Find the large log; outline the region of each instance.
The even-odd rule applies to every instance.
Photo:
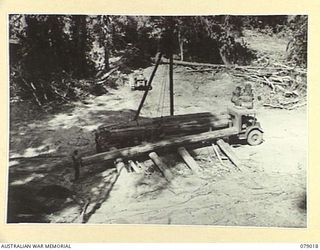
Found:
[[[103,131],[103,130],[118,129],[131,128],[138,127],[149,126],[157,124],[165,125],[166,124],[178,124],[182,122],[195,121],[200,121],[204,119],[206,119],[212,121],[216,121],[228,119],[230,118],[230,114],[219,113],[221,114],[215,114],[208,112],[204,112],[202,113],[186,114],[182,115],[168,116],[152,118],[147,118],[140,120],[134,121],[130,121],[123,123],[119,123],[100,126],[98,130]]]
[[[189,153],[184,147],[179,147],[178,150],[178,152],[183,159],[184,161],[193,172],[198,173],[200,172],[200,166],[198,164]]]
[[[184,136],[193,134],[197,134],[228,127],[231,121],[230,116],[226,114],[215,115],[208,113],[202,113],[178,116],[176,117],[155,118],[138,125],[135,122],[128,127],[125,125],[121,125],[117,128],[111,127],[113,128],[104,127],[97,130],[96,135],[97,151],[100,152],[106,151],[112,147],[120,148],[134,146],[144,141],[150,142],[161,139],[167,138],[171,136]]]
[[[222,68],[239,69],[251,69],[253,70],[264,69],[268,68],[272,70],[276,70],[279,69],[279,70],[283,69],[283,66],[273,66],[269,67],[263,66],[246,66],[232,65],[220,64],[202,63],[192,62],[176,60],[173,60],[173,64],[185,66],[194,66],[218,68]],[[162,64],[168,64],[169,62],[169,60],[165,58],[162,58],[161,61]]]
[[[171,116],[167,116],[161,117],[153,118],[151,119],[156,122],[163,121],[161,122],[178,121],[186,121],[194,119],[208,118],[216,120],[227,117],[229,117],[229,114],[225,113],[214,114],[210,112],[204,112],[200,113],[196,113],[179,115]]]
[[[220,130],[207,132],[194,135],[183,136],[183,137],[164,140],[159,141],[154,143],[150,143],[121,149],[117,149],[106,152],[101,153],[90,156],[84,157],[82,159],[83,164],[87,165],[99,162],[105,162],[119,157],[125,159],[132,157],[136,157],[145,153],[161,149],[173,147],[177,147],[182,146],[188,144],[188,145],[197,143],[216,139],[226,137],[237,134],[238,130],[233,127],[222,129]]]
[[[98,135],[103,136],[106,131],[110,132],[117,136],[121,136],[121,134],[126,135],[134,134],[141,131],[148,131],[160,129],[160,128],[166,132],[166,130],[174,129],[178,130],[179,129],[187,128],[190,126],[197,126],[215,127],[220,128],[224,126],[228,126],[230,121],[229,116],[223,115],[225,116],[209,117],[203,117],[196,119],[180,120],[180,119],[164,121],[157,123],[153,122],[148,124],[146,123],[142,125],[133,125],[128,127],[124,127],[120,126],[119,128],[113,128],[109,129],[105,126],[103,129],[99,129],[97,133]]]
[[[149,155],[149,156],[154,163],[160,170],[167,181],[171,181],[173,178],[173,176],[171,172],[166,165],[162,160],[156,153],[157,152],[151,152]]]
[[[233,151],[230,145],[225,142],[222,140],[218,140],[217,143],[219,147],[226,155],[235,166],[240,170],[241,170],[241,162],[240,160]]]

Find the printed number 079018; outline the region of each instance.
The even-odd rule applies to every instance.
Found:
[[[317,248],[319,247],[318,244],[300,244],[300,248],[306,249]]]

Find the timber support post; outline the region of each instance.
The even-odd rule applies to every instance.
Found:
[[[82,163],[82,159],[80,154],[78,150],[74,150],[74,151],[71,156],[72,156],[74,171],[75,169],[75,177],[74,179],[75,181],[79,179],[80,175],[80,170],[83,164]]]

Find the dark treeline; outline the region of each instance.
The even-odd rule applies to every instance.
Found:
[[[306,64],[307,54],[307,16],[232,16],[228,15],[212,16],[177,16],[173,17],[159,16],[120,16],[98,15],[93,16],[77,15],[9,15],[10,39],[10,66],[11,94],[24,98],[33,98],[39,106],[57,99],[64,101],[76,98],[76,89],[83,87],[77,80],[84,79],[93,79],[114,67],[118,67],[120,71],[129,72],[134,69],[150,65],[151,59],[160,50],[167,56],[172,51],[176,59],[188,61],[228,64],[248,65],[255,57],[255,52],[250,50],[241,36],[244,29],[257,29],[272,35],[283,34],[291,37],[288,47],[288,60],[301,66]]]

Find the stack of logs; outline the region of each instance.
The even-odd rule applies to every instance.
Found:
[[[126,123],[99,127],[96,133],[97,152],[101,152],[109,150],[113,147],[118,148],[123,148],[123,147],[139,145],[142,141],[151,142],[156,141],[156,140],[201,133],[229,127],[231,125],[230,114],[213,114],[209,112],[203,112],[205,113],[200,113],[161,117],[159,118],[152,118],[140,121],[133,121]]]

